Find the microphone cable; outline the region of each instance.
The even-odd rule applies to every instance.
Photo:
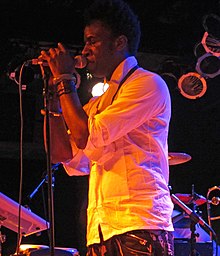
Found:
[[[19,83],[18,81],[19,87],[19,103],[20,121],[20,142],[19,146],[20,152],[20,172],[19,187],[18,212],[18,228],[16,250],[16,254],[19,255],[20,249],[20,245],[22,237],[21,232],[21,215],[22,197],[23,178],[23,128],[24,124],[23,117],[23,110],[22,91],[22,73],[25,66],[25,62],[21,67],[20,69],[19,76]]]

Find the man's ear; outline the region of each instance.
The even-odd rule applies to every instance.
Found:
[[[123,50],[128,47],[128,40],[126,36],[124,35],[119,35],[121,36],[117,37],[115,41],[115,45],[118,51],[119,49],[119,51]]]

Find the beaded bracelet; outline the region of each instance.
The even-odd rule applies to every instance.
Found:
[[[57,77],[54,77],[53,80],[53,84],[56,85],[57,85],[64,80],[72,80],[76,83],[74,84],[77,84],[77,78],[76,74],[62,74]]]
[[[71,94],[69,93],[74,92],[78,91],[76,89],[76,85],[74,81],[72,80],[63,80],[58,84],[57,89],[57,93],[58,97],[59,97],[64,94]]]

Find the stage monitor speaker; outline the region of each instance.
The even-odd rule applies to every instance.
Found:
[[[49,246],[44,245],[28,244],[21,244],[20,247],[20,255],[18,256],[51,256],[51,251],[49,247]],[[79,256],[79,252],[77,249],[73,248],[67,248],[59,247],[55,247],[54,250],[54,256]],[[16,256],[16,254],[13,255]]]
[[[191,249],[190,242],[181,240],[175,240],[174,243],[175,256],[187,256],[191,255]],[[213,256],[213,246],[212,242],[197,242],[195,245],[196,255],[201,256]]]

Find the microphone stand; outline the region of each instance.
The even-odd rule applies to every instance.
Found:
[[[42,75],[43,83],[44,81],[43,91],[44,103],[46,127],[45,142],[46,154],[47,166],[48,186],[48,213],[50,226],[49,231],[50,254],[49,255],[54,256],[55,239],[54,218],[54,207],[53,186],[53,181],[51,164],[50,143],[50,137],[49,116],[49,107],[48,100],[49,102],[48,96],[49,98],[48,89],[48,77],[44,70],[43,65],[40,65]]]
[[[0,256],[2,256],[2,242],[3,244],[6,240],[6,235],[3,235],[1,232],[1,222],[0,224]],[[1,218],[3,218],[2,216],[0,219],[0,221],[2,221]]]
[[[27,198],[31,200],[39,190],[42,185],[46,182],[48,181],[48,175],[46,174],[45,176],[39,184],[33,191],[30,195],[26,196],[29,197]],[[55,174],[54,173],[54,171],[58,170],[58,168],[60,164],[61,163],[56,163],[58,164],[54,164],[52,167],[52,174]],[[54,187],[54,176],[55,175],[53,175],[52,180],[53,184],[52,182],[52,187]]]
[[[191,234],[190,244],[191,250],[191,254],[189,255],[193,256],[197,256],[198,255],[195,247],[196,243],[196,239],[199,235],[200,234],[196,233],[196,224],[197,222],[193,219],[195,218],[191,218],[190,228]],[[193,214],[197,212],[196,211],[194,200],[195,196],[194,184],[192,184],[192,212]]]

